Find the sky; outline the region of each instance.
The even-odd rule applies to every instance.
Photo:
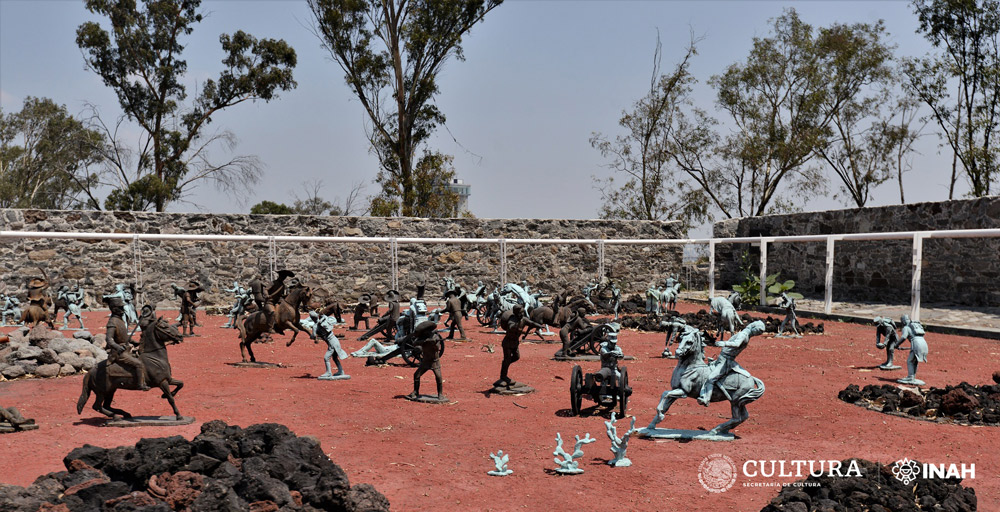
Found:
[[[595,131],[612,137],[619,134],[618,118],[648,91],[657,32],[663,44],[662,70],[669,71],[682,56],[691,34],[701,38],[692,66],[695,104],[720,118],[708,80],[729,65],[746,59],[754,37],[768,37],[771,19],[792,7],[812,26],[884,20],[897,55],[915,56],[927,54],[931,46],[919,34],[911,5],[904,1],[829,1],[507,0],[463,39],[465,61],[449,60],[439,78],[440,92],[435,101],[448,120],[430,140],[430,148],[453,155],[458,177],[471,184],[470,211],[481,218],[597,218],[601,197],[593,179],[610,175],[607,162],[588,142]],[[206,0],[201,7],[208,16],[185,41],[189,99],[199,82],[217,75],[222,67],[219,34],[243,30],[255,36],[285,39],[299,54],[294,74],[299,87],[268,103],[240,104],[214,117],[212,127],[231,130],[240,139],[235,154],[256,154],[266,166],[263,178],[245,202],[204,184],[188,198],[194,204],[174,203],[169,211],[246,212],[261,199],[290,203],[310,180],[321,180],[325,197],[343,197],[355,183],[366,183],[366,194],[373,195],[378,164],[363,133],[367,116],[344,82],[343,73],[309,30],[312,16],[303,0]],[[86,65],[75,40],[75,29],[86,20],[102,21],[77,0],[0,0],[0,107],[5,112],[19,111],[26,96],[49,97],[75,114],[83,112],[87,103],[96,105],[104,117],[112,120],[121,113],[115,95]],[[934,125],[926,126],[912,172],[905,178],[907,202],[946,200],[952,154],[941,150]],[[838,187],[830,170],[829,194],[800,199],[804,210],[826,210],[845,206],[832,198]],[[870,206],[899,203],[897,183],[887,182],[875,191]],[[968,185],[960,182],[959,193],[968,192]],[[704,227],[692,234],[710,232]]]

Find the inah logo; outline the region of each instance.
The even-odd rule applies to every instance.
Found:
[[[736,480],[737,468],[732,459],[724,454],[712,454],[703,459],[699,466],[699,481],[707,491],[715,493],[721,493],[726,491],[734,485]]]
[[[891,469],[894,476],[905,485],[907,485],[914,480],[921,474],[921,470],[920,466],[916,461],[912,461],[907,458],[905,458],[895,462]]]

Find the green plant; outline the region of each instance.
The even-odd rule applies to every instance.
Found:
[[[759,304],[760,298],[761,284],[759,274],[755,269],[754,260],[747,251],[742,251],[740,268],[743,275],[743,283],[733,285],[733,290],[739,293],[744,303],[751,304]],[[791,298],[796,300],[804,298],[800,293],[790,291],[796,286],[794,280],[780,281],[780,272],[766,276],[764,285],[770,295],[778,295],[784,292]]]

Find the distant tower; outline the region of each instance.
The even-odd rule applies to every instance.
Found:
[[[449,190],[457,194],[459,198],[459,201],[453,214],[456,218],[469,210],[468,205],[469,197],[471,194],[471,185],[465,184],[463,179],[453,178],[447,186]]]

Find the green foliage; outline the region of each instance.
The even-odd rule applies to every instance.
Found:
[[[992,185],[1000,180],[1000,64],[1000,3],[996,0],[914,0],[914,6],[920,25],[918,30],[937,48],[942,49],[940,54],[906,61],[904,68],[910,89],[931,110],[931,114],[962,167],[971,186],[971,196],[978,197],[990,196]],[[952,194],[956,175],[953,169]]]
[[[371,206],[373,214],[419,216],[427,209],[419,204],[428,198],[421,195],[416,154],[436,128],[446,119],[432,101],[439,91],[436,79],[450,57],[463,60],[461,38],[491,10],[498,6],[503,0],[307,0],[314,19],[314,32],[345,74],[345,81],[365,109],[371,124],[368,135],[373,151],[380,160],[381,170],[376,182],[382,186],[382,191]]]
[[[96,22],[83,23],[77,30],[77,43],[83,52],[87,63],[117,95],[126,118],[136,123],[144,135],[137,152],[131,151],[112,139],[114,157],[109,159],[118,178],[116,188],[105,201],[105,208],[162,211],[202,181],[210,181],[223,190],[242,193],[259,180],[260,166],[255,157],[238,156],[227,162],[211,163],[207,155],[209,146],[216,142],[235,147],[235,137],[228,133],[205,134],[205,129],[217,112],[246,101],[272,100],[279,91],[288,91],[296,86],[291,74],[296,62],[295,51],[282,40],[258,39],[242,31],[220,35],[225,69],[216,78],[202,82],[192,106],[186,108],[181,105],[187,96],[186,89],[181,82],[187,69],[181,37],[190,35],[202,16],[198,11],[200,0],[144,0],[139,6],[136,1],[87,0],[86,5],[91,12],[106,17],[112,26],[110,32]],[[137,154],[135,163],[127,156]]]
[[[739,292],[745,304],[760,304],[761,284],[759,270],[755,270],[755,263],[748,251],[742,251],[741,256],[740,268],[743,275],[743,282],[732,286],[734,291]],[[784,292],[792,299],[803,299],[802,295],[796,292],[791,292],[795,285],[793,280],[780,281],[780,273],[766,275],[764,286],[769,294],[778,295]]]
[[[684,233],[694,224],[708,220],[709,203],[702,189],[687,180],[685,175],[674,168],[671,153],[671,139],[681,107],[690,103],[691,84],[694,80],[689,71],[689,60],[696,54],[695,43],[691,43],[681,61],[672,73],[659,75],[661,45],[658,39],[655,53],[653,75],[648,94],[634,104],[631,111],[623,111],[619,124],[626,132],[612,140],[599,133],[594,133],[590,140],[591,145],[612,161],[607,165],[615,174],[624,177],[623,183],[616,182],[614,176],[599,181],[603,199],[599,216],[610,219],[659,220],[666,219],[682,221]]]
[[[457,210],[460,196],[448,187],[455,175],[455,171],[451,164],[453,160],[452,156],[439,153],[425,152],[416,166],[413,173],[414,190],[417,195],[418,201],[406,216],[437,218],[444,217],[456,217],[464,215]],[[371,216],[387,217],[400,215],[404,208],[401,200],[403,196],[402,187],[396,176],[386,172],[380,172],[376,180],[383,192],[371,200],[370,211]]]
[[[0,111],[0,207],[64,209],[87,208],[100,208],[90,189],[98,183],[98,174],[91,169],[102,161],[102,152],[105,142],[100,132],[89,129],[80,121],[69,115],[65,106],[59,105],[47,98],[27,97],[20,112],[5,115]]]
[[[295,214],[294,210],[290,207],[282,203],[277,203],[265,200],[253,206],[250,211],[251,214],[265,214],[280,215]]]

